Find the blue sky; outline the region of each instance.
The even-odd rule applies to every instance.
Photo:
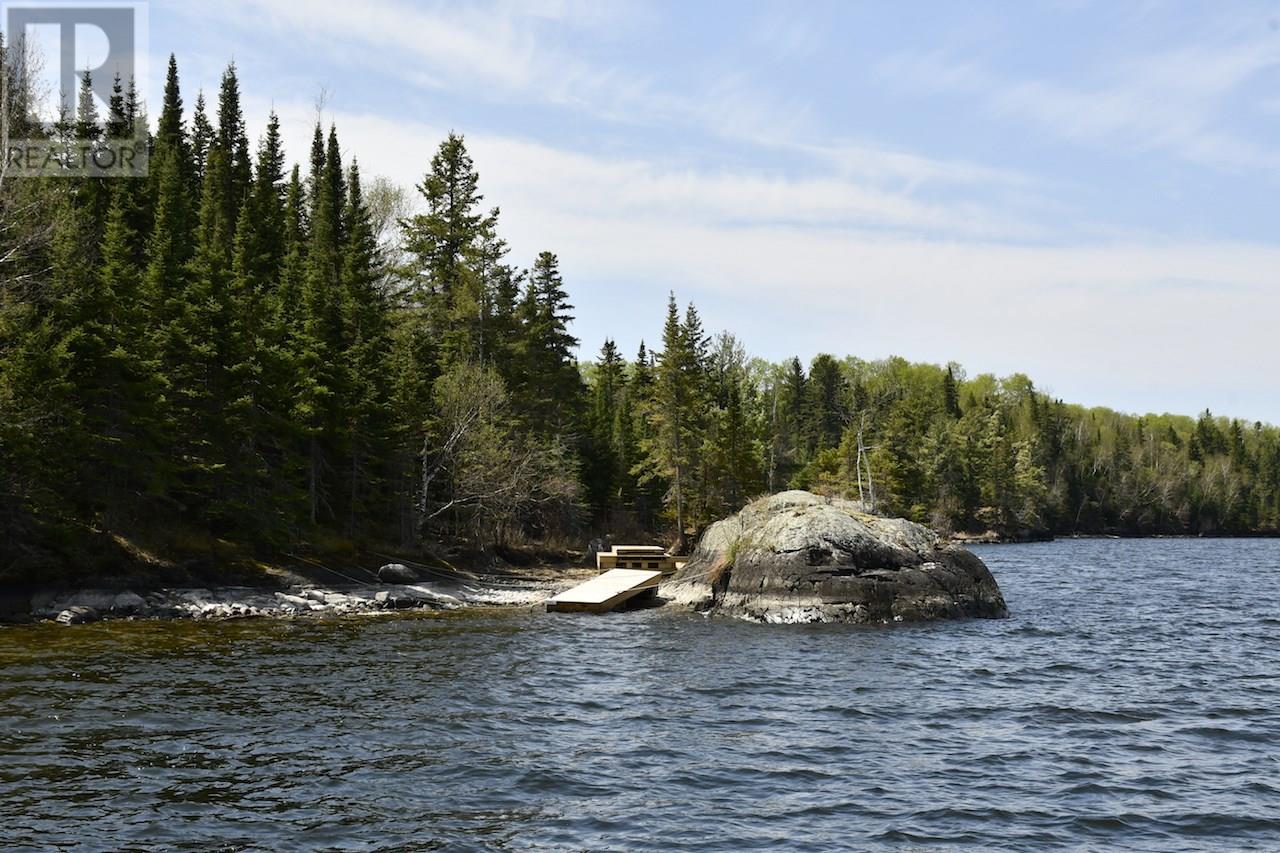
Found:
[[[327,92],[324,113],[365,170],[410,185],[419,179],[444,132],[465,132],[489,203],[499,205],[514,259],[527,265],[542,248],[558,252],[577,311],[584,357],[612,335],[628,353],[658,333],[668,290],[697,303],[710,329],[731,328],[754,354],[775,359],[821,352],[963,363],[971,373],[1023,371],[1066,400],[1136,411],[1216,412],[1280,423],[1276,336],[1280,295],[1280,2],[1172,3],[1150,2],[639,2],[409,3],[399,0],[179,3],[156,2],[149,7],[153,78],[171,49],[178,54],[188,105],[200,85],[211,91],[228,59],[238,62],[254,135],[273,104],[286,122],[292,155],[301,157],[320,91]]]

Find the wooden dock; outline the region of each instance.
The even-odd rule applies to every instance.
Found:
[[[597,565],[604,573],[547,600],[546,607],[549,612],[572,612],[605,613],[640,595],[649,594],[656,590],[663,576],[671,574],[684,564],[686,558],[667,556],[660,546],[616,546],[609,551],[597,554]]]
[[[603,574],[547,600],[547,610],[553,612],[573,612],[604,613],[614,609],[626,601],[642,594],[656,589],[663,573],[655,570],[611,569]]]

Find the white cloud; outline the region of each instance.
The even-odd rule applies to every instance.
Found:
[[[861,141],[833,138],[815,129],[815,113],[799,93],[776,95],[761,87],[749,69],[736,68],[675,89],[660,87],[649,73],[627,70],[600,58],[584,59],[581,42],[609,44],[633,29],[651,26],[651,10],[630,3],[583,0],[541,0],[531,3],[497,0],[479,4],[410,4],[397,0],[375,0],[354,4],[339,0],[316,0],[307,4],[266,0],[230,0],[219,7],[191,6],[185,13],[252,22],[255,32],[275,33],[294,49],[309,49],[330,57],[334,78],[314,81],[336,95],[335,103],[355,104],[354,93],[344,92],[341,67],[384,75],[398,87],[464,92],[470,100],[563,106],[622,128],[685,128],[723,141],[837,171],[865,186],[877,185],[908,194],[928,185],[986,183],[1028,190],[1038,182],[1011,171],[968,163],[927,158]],[[753,34],[785,58],[815,50],[823,37],[803,15],[763,15]],[[568,48],[567,33],[586,34],[575,50]]]
[[[979,99],[993,115],[1029,121],[1047,132],[1075,142],[1119,148],[1132,152],[1165,151],[1189,161],[1227,169],[1273,169],[1280,165],[1280,147],[1247,139],[1238,131],[1230,129],[1223,105],[1247,83],[1280,65],[1280,43],[1273,39],[1244,39],[1222,37],[1118,62],[1091,75],[1076,73],[1071,85],[1049,79],[1016,79],[997,74],[976,63],[956,60],[945,54],[900,54],[883,61],[878,70],[883,79],[916,91],[968,95]],[[1092,79],[1091,85],[1075,82],[1080,78]]]
[[[309,49],[363,72],[376,68],[403,83],[406,76],[432,88],[449,86],[486,98],[535,97],[538,101],[568,104],[600,101],[614,91],[640,88],[640,79],[622,79],[617,71],[594,68],[566,50],[559,49],[549,33],[566,28],[595,32],[632,16],[625,4],[614,2],[589,3],[584,0],[542,0],[530,3],[501,0],[472,4],[446,2],[411,3],[400,0],[363,0],[359,4],[338,0],[313,0],[303,3],[274,0],[231,0],[212,6],[191,6],[181,12],[196,19],[251,22],[255,34],[274,33],[287,40],[290,50]]]
[[[518,207],[539,211],[539,215],[562,211],[597,220],[631,220],[642,218],[734,228],[771,224],[833,229],[895,230],[975,237],[1026,239],[1043,233],[1024,221],[1008,218],[971,201],[934,202],[917,198],[911,190],[882,187],[859,167],[800,178],[743,169],[702,170],[671,163],[660,164],[636,158],[610,158],[557,148],[528,140],[482,133],[467,135],[469,149],[481,167],[482,181],[492,201],[507,209]],[[362,160],[362,168],[387,175],[408,187],[419,182],[433,149],[447,129],[365,114],[334,114],[344,144]],[[292,151],[305,151],[315,114],[310,104],[277,105],[288,131]],[[904,174],[944,174],[944,167],[904,158],[896,167]],[[268,106],[258,103],[255,108],[264,114]]]

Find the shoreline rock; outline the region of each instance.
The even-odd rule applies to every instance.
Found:
[[[500,586],[479,584],[432,586],[421,583],[336,587],[305,586],[279,590],[243,587],[166,589],[142,593],[87,589],[61,593],[41,589],[30,596],[29,618],[38,621],[52,621],[66,625],[78,625],[103,620],[139,620],[281,618],[325,616],[369,615],[417,610],[450,610],[468,607],[504,606],[519,607],[534,606],[573,581],[511,583]]]
[[[1007,616],[1007,607],[994,578],[978,556],[939,537],[934,531],[913,522],[870,515],[856,502],[828,499],[803,491],[789,491],[756,501],[734,516],[715,523],[704,534],[688,563],[660,587],[659,595],[678,605],[768,623],[842,622],[879,623],[970,617],[998,618]]]
[[[388,563],[379,568],[377,575],[379,580],[385,583],[394,583],[401,584],[414,583],[418,581],[418,574],[407,566],[400,563]]]

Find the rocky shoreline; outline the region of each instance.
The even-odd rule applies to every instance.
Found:
[[[245,587],[179,588],[140,592],[129,590],[86,589],[69,592],[43,589],[30,595],[17,615],[19,621],[50,621],[71,626],[104,620],[182,619],[287,618],[327,616],[375,615],[416,610],[450,610],[468,607],[532,607],[575,582],[570,576],[562,579],[482,581],[449,583],[414,582],[332,586],[318,585],[293,586],[285,589],[268,589]]]

